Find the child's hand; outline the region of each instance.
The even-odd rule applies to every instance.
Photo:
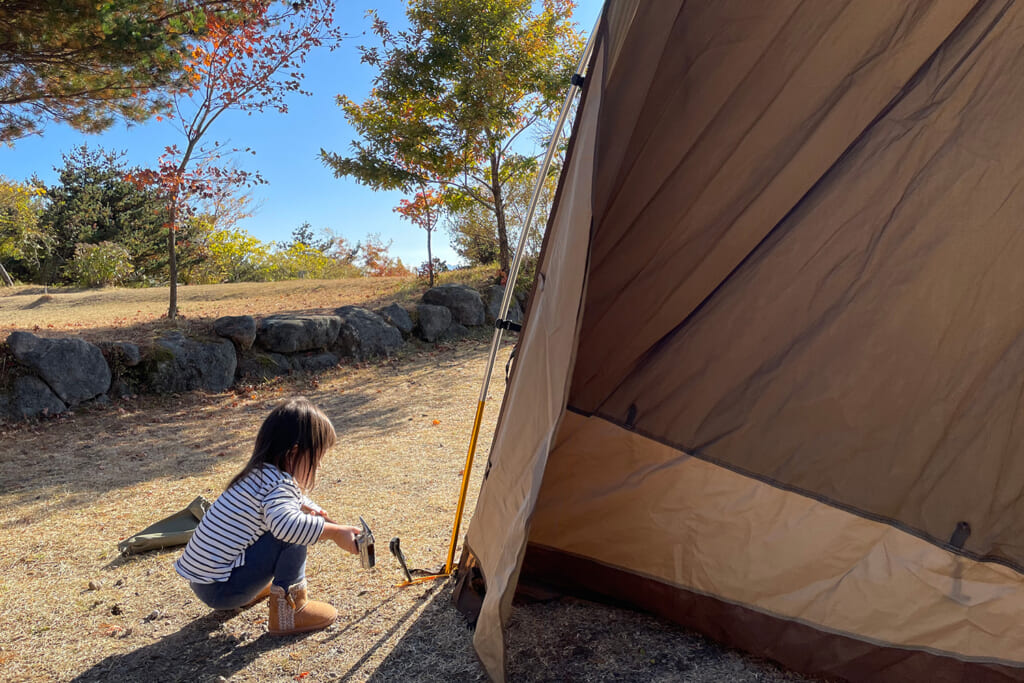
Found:
[[[358,549],[355,538],[361,531],[358,527],[338,525],[331,522],[325,524],[321,537],[325,537],[334,542],[341,548],[353,554],[358,554]]]

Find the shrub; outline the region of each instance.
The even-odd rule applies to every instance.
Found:
[[[125,247],[113,242],[105,241],[97,244],[78,243],[75,247],[74,256],[68,267],[68,274],[78,285],[88,287],[121,285],[134,271],[129,251]]]
[[[433,270],[435,278],[441,273],[447,272],[450,269],[446,261],[436,257],[433,260]],[[430,263],[425,261],[415,270],[415,274],[420,280],[425,280],[429,279],[430,271],[429,267]]]

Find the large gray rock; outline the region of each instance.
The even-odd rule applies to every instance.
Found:
[[[102,341],[97,343],[109,365],[112,375],[111,383],[106,396],[125,397],[137,393],[136,380],[131,369],[139,365],[142,359],[141,349],[137,344],[123,341]]]
[[[265,381],[278,376],[287,375],[299,368],[289,357],[279,353],[250,352],[239,357],[236,369],[236,376],[240,378],[251,378],[260,381]]]
[[[318,372],[332,368],[337,366],[340,360],[337,354],[329,352],[322,352],[297,355],[291,358],[293,365],[298,367],[307,372]]]
[[[159,339],[146,360],[140,367],[144,368],[145,376],[143,380],[150,390],[159,393],[201,390],[216,392],[224,391],[233,384],[237,362],[235,347],[230,340],[220,339],[207,341],[187,338],[179,332],[172,332]]]
[[[457,284],[445,284],[428,290],[422,297],[422,303],[443,306],[450,310],[455,321],[465,326],[479,326],[485,324],[485,308],[480,294],[474,289],[465,285]]]
[[[17,360],[34,371],[53,391],[62,402],[72,406],[103,394],[108,390],[112,378],[110,369],[99,348],[78,338],[54,339],[45,339],[26,332],[17,331],[11,333],[6,342]]]
[[[359,360],[375,356],[390,356],[405,344],[401,332],[378,315],[364,308],[353,306],[340,307],[336,312],[341,321],[340,331],[338,337],[338,346],[342,354]]]
[[[134,343],[121,341],[103,341],[96,343],[107,360],[109,365],[117,365],[121,367],[133,367],[137,365],[141,362],[141,351],[138,345]]]
[[[447,307],[429,304],[418,304],[416,308],[418,320],[416,330],[417,335],[426,342],[434,342],[440,338],[453,322],[451,312]]]
[[[259,326],[256,338],[257,345],[266,350],[281,353],[293,353],[310,350],[325,349],[334,344],[338,337],[341,321],[337,316],[328,316],[311,315],[307,316],[273,316],[263,319]]]
[[[255,317],[247,315],[240,316],[226,316],[218,318],[214,323],[214,332],[219,336],[232,340],[240,350],[247,350],[252,347],[256,338],[257,328]]]
[[[487,304],[486,311],[487,321],[491,323],[495,322],[499,315],[503,296],[506,289],[500,285],[493,285],[487,289]],[[517,297],[512,296],[505,319],[513,323],[521,323],[523,318],[523,312]]]
[[[386,321],[395,327],[402,333],[403,337],[407,337],[412,333],[414,325],[410,315],[406,309],[397,303],[393,303],[377,312]]]
[[[67,407],[43,380],[31,375],[25,375],[15,379],[13,385],[14,391],[8,411],[15,419],[25,419],[40,416],[56,415],[67,411]]]
[[[453,320],[449,326],[438,338],[439,341],[448,340],[453,340],[463,338],[469,335],[470,331],[468,328]]]

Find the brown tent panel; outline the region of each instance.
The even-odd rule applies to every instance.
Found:
[[[466,545],[486,587],[474,640],[492,677],[504,677],[503,629],[520,576],[646,608],[800,671],[870,681],[1024,680],[1024,419],[1024,138],[1024,6],[1010,2],[911,1],[811,2],[611,1],[606,6],[541,260],[538,281]]]

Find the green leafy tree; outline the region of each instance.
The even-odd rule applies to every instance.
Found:
[[[436,228],[443,202],[443,197],[429,188],[422,186],[420,190],[415,194],[412,200],[403,199],[394,210],[404,218],[427,232],[427,252],[428,258],[425,263],[429,287],[434,287],[434,270],[435,260],[432,254],[432,233]]]
[[[190,56],[183,68],[186,76],[186,85],[173,93],[173,105],[167,118],[180,135],[181,145],[167,146],[157,168],[139,177],[140,182],[160,185],[170,200],[168,255],[170,273],[169,320],[177,316],[177,280],[178,273],[175,232],[189,216],[192,203],[225,185],[239,187],[263,182],[259,175],[221,164],[219,160],[225,151],[219,142],[209,143],[207,136],[212,126],[228,111],[262,112],[268,109],[287,112],[286,96],[294,93],[310,94],[302,89],[302,65],[312,49],[323,46],[334,48],[343,36],[333,25],[334,5],[330,0],[305,0],[301,2],[275,2],[271,0],[235,0],[243,9],[239,17],[226,20],[212,13],[206,14],[205,34],[190,43]]]
[[[4,263],[20,277],[31,277],[36,270],[50,242],[48,237],[40,225],[39,220],[45,190],[37,185],[14,182],[0,176],[0,278],[8,286],[15,284]]]
[[[210,229],[210,225],[201,216],[193,221],[208,229],[202,237],[203,248],[207,257],[201,261],[182,271],[189,281],[198,284],[214,284],[249,281],[265,281],[269,279],[268,270],[271,259],[271,249],[269,245],[261,241],[244,230],[236,228]]]
[[[385,242],[379,233],[370,233],[359,246],[359,250],[363,275],[372,277],[407,276],[413,273],[403,264],[400,258],[392,257],[390,253],[391,241]]]
[[[493,213],[478,203],[464,200],[447,217],[446,225],[453,249],[464,259],[474,265],[487,265],[499,262],[498,243],[498,233]],[[505,185],[505,201],[508,235],[514,243],[518,242],[535,188],[535,178],[522,177]],[[549,213],[557,186],[560,167],[556,164],[549,169],[538,197],[537,214],[545,216]],[[544,225],[533,220],[525,251],[527,262],[537,256],[541,247]]]
[[[567,88],[584,41],[571,20],[574,4],[568,0],[410,0],[407,11],[409,29],[395,32],[373,12],[373,29],[381,45],[363,48],[363,60],[379,69],[370,97],[359,105],[342,94],[338,102],[359,136],[349,157],[321,150],[321,158],[339,177],[348,176],[376,189],[399,189],[408,192],[425,185],[442,186],[448,201],[473,201],[494,215],[500,267],[507,272],[510,265],[505,186],[530,174],[537,160],[517,152],[517,143],[538,124],[556,118],[556,105]]]
[[[123,0],[99,2],[95,0],[1,0],[0,5],[0,142],[8,142],[40,131],[49,121],[63,121],[86,133],[106,129],[118,116],[131,121],[144,120],[167,105],[165,89],[181,83],[185,76],[181,68],[189,36],[204,34],[206,18],[212,14],[228,20],[239,16],[239,4],[234,0]]]
[[[287,249],[299,245],[310,248],[316,251],[326,254],[330,249],[332,245],[332,237],[328,234],[319,238],[315,235],[311,224],[307,221],[292,231],[292,237],[290,241],[285,243],[284,247]]]
[[[359,269],[351,265],[345,265],[325,254],[320,249],[298,242],[294,242],[284,248],[280,248],[272,255],[271,260],[273,267],[271,278],[275,280],[306,279],[338,279],[346,277],[356,277],[362,274]]]
[[[98,287],[119,285],[124,283],[134,270],[131,261],[131,256],[127,249],[114,242],[105,241],[98,244],[78,244],[75,249],[74,258],[68,265],[69,276],[79,285],[85,287]]]
[[[137,171],[126,164],[123,152],[113,152],[83,145],[62,156],[64,165],[58,169],[58,181],[47,189],[45,207],[39,220],[53,241],[43,266],[44,281],[55,282],[60,276],[63,268],[72,258],[78,243],[95,244],[106,241],[118,243],[129,251],[134,281],[143,283],[164,281],[168,278],[164,226],[168,220],[167,201],[158,187],[140,186],[128,179]],[[179,238],[184,243],[190,243],[190,234],[186,230]],[[195,255],[187,246],[184,250],[186,260]]]

